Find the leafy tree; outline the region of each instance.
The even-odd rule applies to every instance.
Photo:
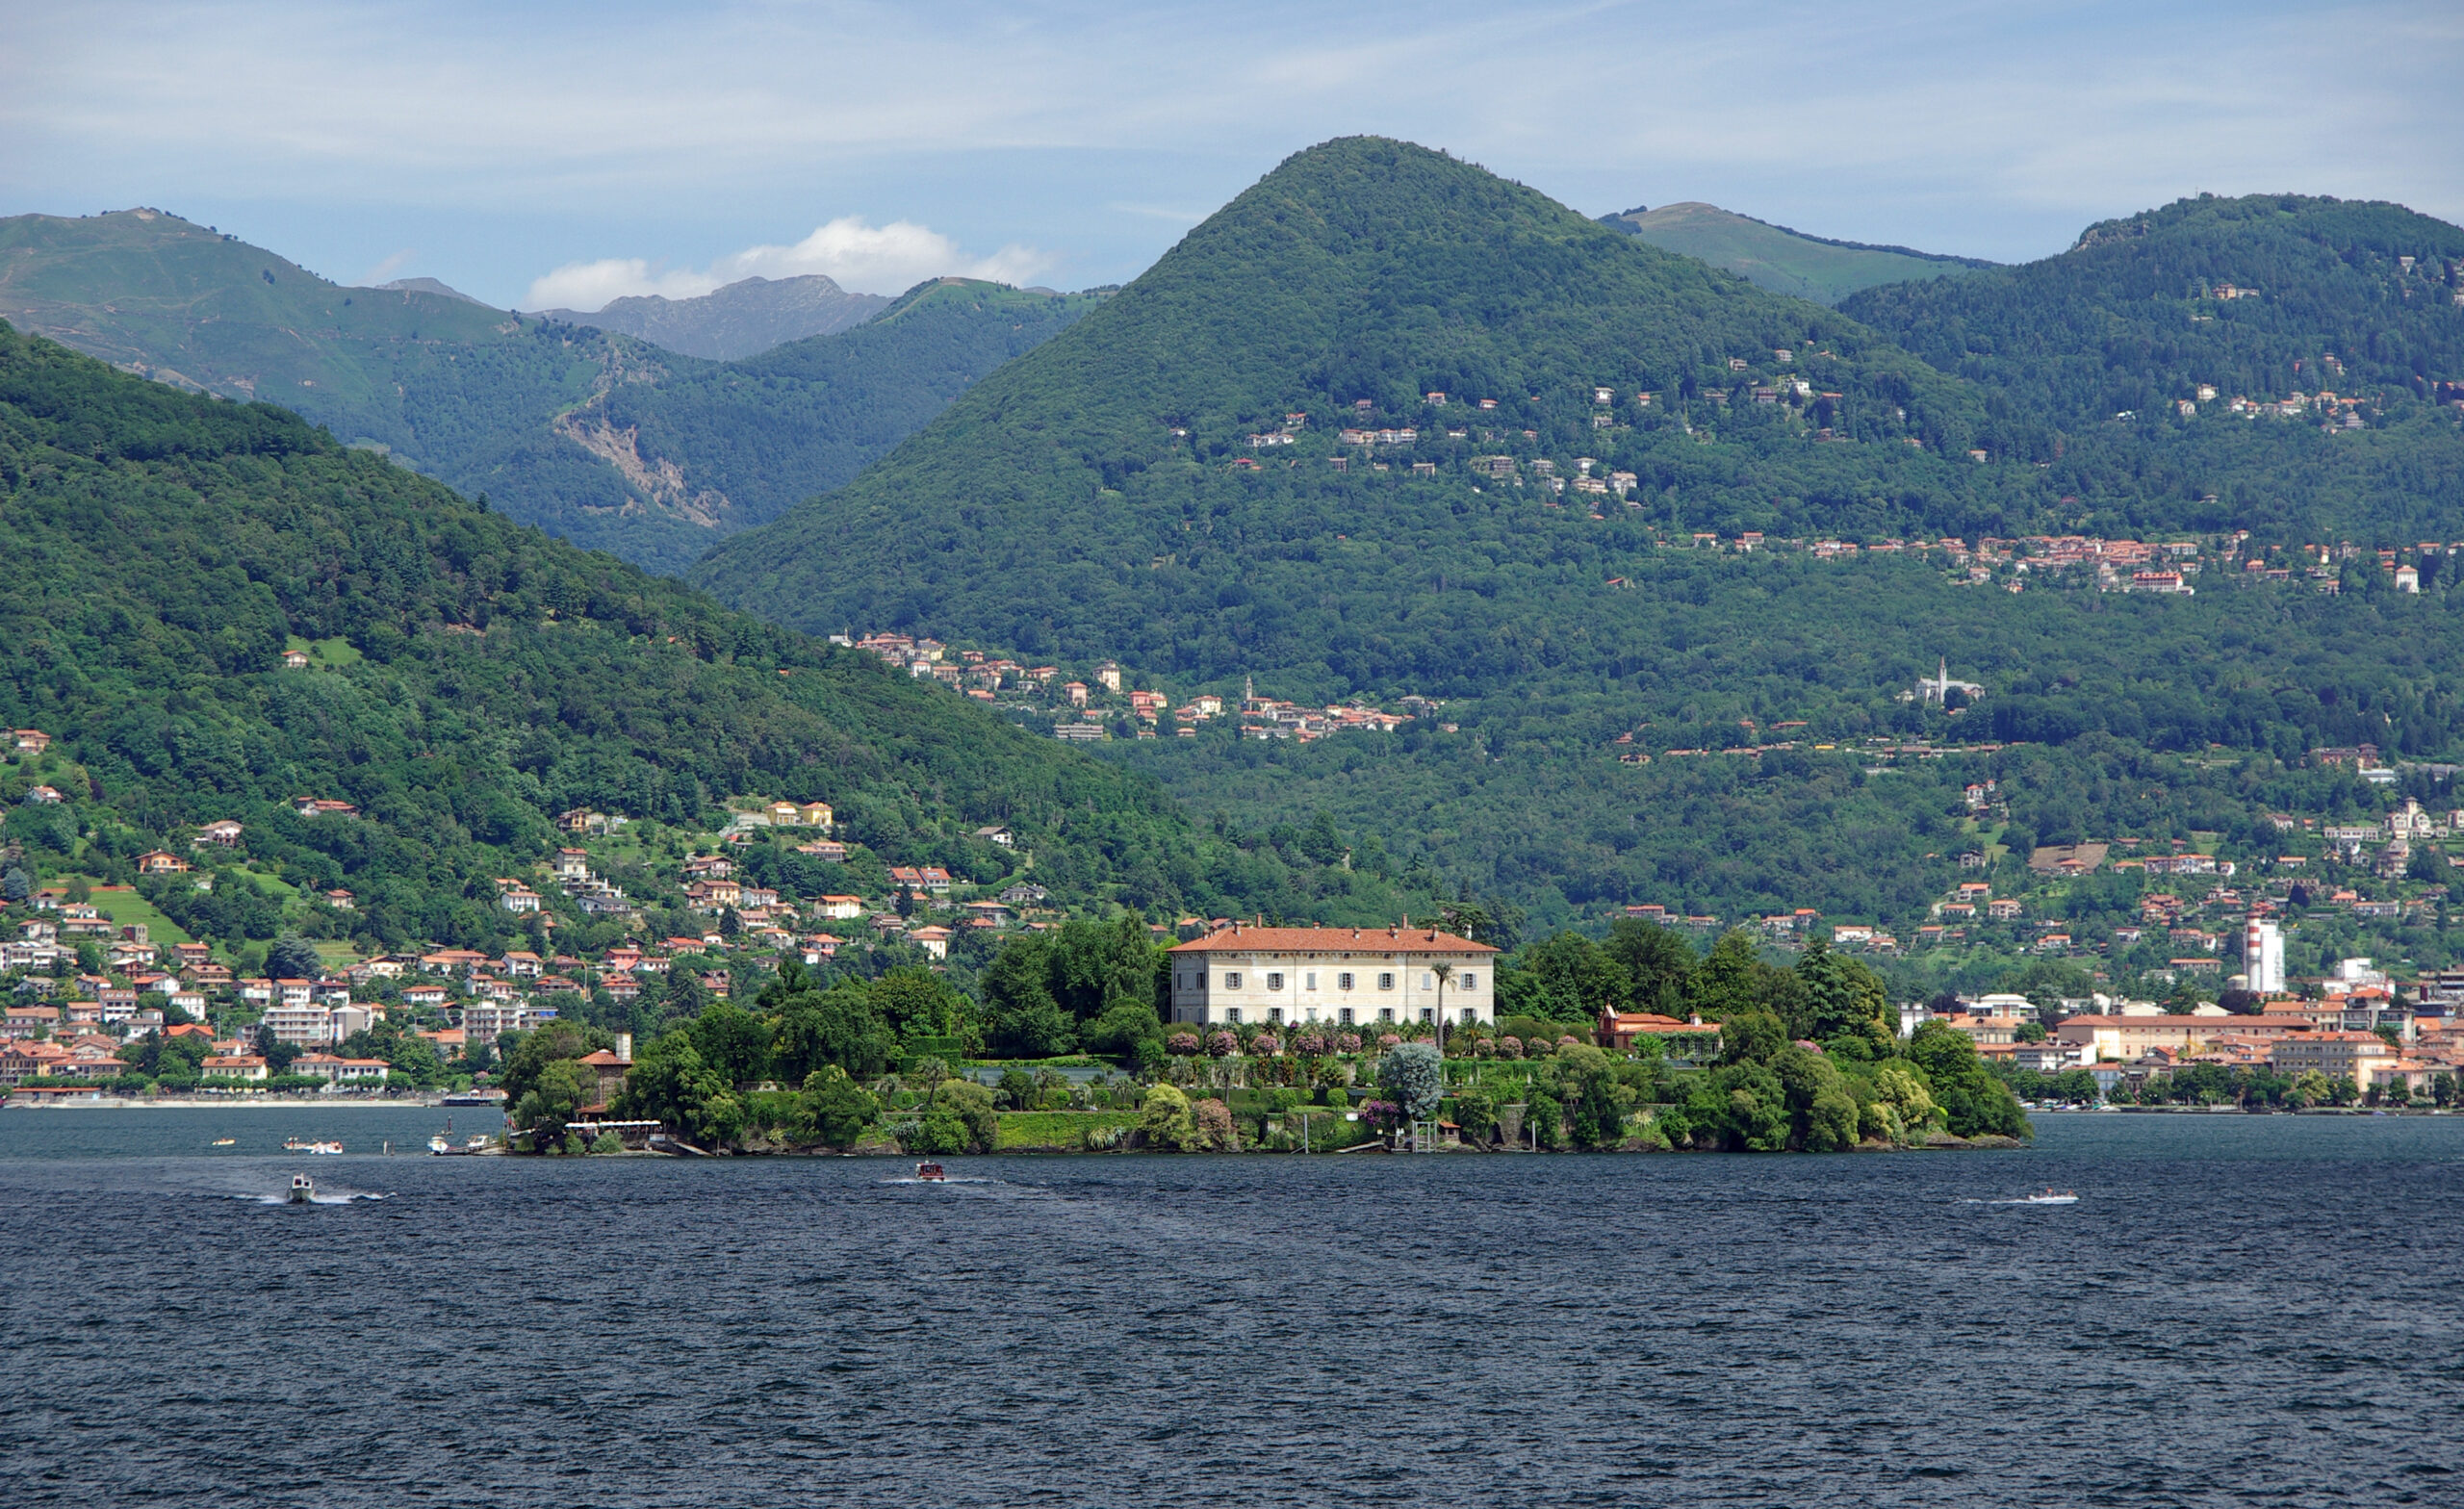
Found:
[[[676,1028],[658,1038],[637,1056],[614,1109],[625,1119],[654,1119],[694,1144],[716,1146],[732,1143],[746,1124],[747,1108],[722,1074],[704,1061],[689,1028]]]
[[[531,1135],[534,1146],[543,1150],[564,1140],[566,1125],[577,1118],[581,1108],[597,1099],[598,1086],[597,1076],[571,1059],[559,1059],[545,1063],[521,1095],[508,1101],[514,1124]]]
[[[284,934],[268,949],[265,965],[270,979],[321,979],[324,972],[321,958],[313,944],[295,934]]]
[[[1498,1124],[1497,1104],[1489,1094],[1476,1087],[1457,1091],[1454,1097],[1454,1118],[1464,1137],[1477,1142],[1488,1142]]]
[[[964,1029],[968,1004],[942,978],[924,968],[899,967],[886,973],[869,986],[872,999],[892,1031],[901,1038],[959,1036]]]
[[[1418,1121],[1433,1118],[1445,1091],[1442,1060],[1433,1044],[1416,1041],[1403,1043],[1386,1051],[1380,1061],[1377,1073],[1377,1085],[1398,1103],[1407,1120]]]
[[[1504,1010],[1554,1022],[1595,1023],[1604,1010],[1615,1010],[1625,1005],[1628,984],[1626,973],[1598,943],[1578,933],[1564,931],[1543,941],[1528,945],[1516,956],[1511,968],[1501,969],[1497,982],[1498,1000]]]
[[[746,1087],[769,1076],[771,1031],[766,1021],[728,1002],[715,1002],[684,1027],[704,1063],[730,1087]]]
[[[1943,1023],[1931,1021],[1919,1025],[1908,1047],[1908,1057],[1925,1071],[1933,1098],[1943,1110],[1949,1131],[1962,1138],[1990,1134],[2016,1138],[2027,1134],[2026,1120],[2013,1093],[1978,1060],[1972,1036]]]
[[[1576,1145],[1586,1148],[1612,1148],[1623,1142],[1629,1110],[1634,1098],[1634,1091],[1621,1084],[1606,1054],[1596,1047],[1579,1046],[1560,1050],[1559,1063],[1572,1090],[1570,1113],[1571,1130]]]
[[[772,1049],[778,1072],[792,1082],[808,1082],[811,1075],[829,1066],[867,1080],[885,1070],[897,1042],[868,987],[843,980],[827,992],[804,990],[775,1002],[780,1013]]]
[[[613,1042],[606,1035],[578,1023],[556,1018],[528,1033],[506,1035],[511,1043],[503,1048],[504,1065],[500,1081],[506,1093],[508,1105],[518,1105],[526,1093],[539,1085],[542,1076],[551,1063],[581,1058]],[[575,1105],[589,1103],[589,1096]]]
[[[826,1145],[842,1149],[853,1146],[862,1133],[879,1116],[879,1099],[857,1083],[843,1068],[834,1063],[811,1073],[806,1080],[800,1097],[800,1113],[815,1138]]]
[[[1193,1145],[1196,1136],[1190,1101],[1180,1090],[1168,1085],[1158,1084],[1147,1087],[1139,1124],[1146,1146],[1159,1150],[1181,1151]]]
[[[1768,1011],[1749,1010],[1733,1013],[1722,1021],[1723,1061],[1730,1064],[1772,1061],[1791,1041],[1786,1023]]]
[[[937,1152],[991,1152],[997,1144],[997,1117],[993,1109],[991,1093],[986,1087],[963,1080],[953,1080],[938,1086],[932,1104],[928,1109],[924,1123],[937,1145],[928,1150]],[[949,1146],[944,1129],[956,1126],[958,1145]]]
[[[1638,1009],[1681,1018],[1686,1014],[1688,989],[1697,960],[1693,948],[1680,934],[1653,923],[1625,917],[1613,922],[1604,949],[1627,973],[1626,999]]]
[[[1830,951],[1827,941],[1816,935],[1801,955],[1794,969],[1810,1006],[1810,1036],[1832,1055],[1860,1060],[1877,1060],[1891,1057],[1897,1051],[1887,991],[1881,979],[1861,962]]]
[[[1559,1098],[1546,1087],[1535,1085],[1527,1096],[1524,1122],[1536,1147],[1542,1150],[1553,1150],[1564,1146],[1566,1136],[1564,1107]]]
[[[1882,1066],[1873,1077],[1873,1100],[1861,1111],[1861,1132],[1864,1135],[1895,1141],[1918,1138],[1944,1120],[1922,1076],[1905,1064],[1894,1063]]]
[[[666,1018],[671,1021],[697,1019],[714,999],[695,967],[688,961],[680,959],[671,964],[665,978],[664,1006]]]
[[[1085,1026],[1080,1036],[1083,1046],[1093,1052],[1136,1058],[1143,1046],[1156,1045],[1159,1049],[1163,1036],[1163,1022],[1153,1008],[1140,1002],[1121,1000]]]

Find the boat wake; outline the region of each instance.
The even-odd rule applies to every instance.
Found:
[[[1992,1199],[1970,1198],[1963,1202],[1969,1205],[2004,1207],[2045,1206],[2065,1206],[2076,1204],[2079,1198],[2075,1193],[2045,1193],[2014,1198]]]
[[[342,1206],[360,1201],[382,1201],[393,1197],[388,1193],[350,1191],[321,1191],[302,1198],[295,1198],[286,1193],[240,1193],[229,1197],[244,1202],[268,1205],[304,1204],[322,1206]]]
[[[960,1185],[995,1184],[1004,1182],[993,1178],[978,1176],[964,1176],[926,1178],[910,1176],[885,1178],[880,1183],[886,1185],[925,1185],[941,1184]]]

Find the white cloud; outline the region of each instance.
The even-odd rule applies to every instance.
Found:
[[[898,220],[877,227],[853,215],[830,220],[792,245],[760,244],[719,258],[706,269],[662,269],[643,259],[604,259],[565,265],[531,283],[526,307],[596,311],[617,297],[657,294],[670,298],[695,297],[750,276],[779,279],[820,273],[852,292],[895,294],[935,276],[962,276],[1014,284],[1024,284],[1051,265],[1048,256],[1014,243],[987,257],[968,256],[951,238],[910,220]]]
[[[717,279],[688,270],[655,271],[646,259],[632,258],[570,263],[533,281],[522,305],[529,310],[567,309],[587,313],[596,312],[619,297],[655,295],[671,298],[689,298],[707,294],[720,285]]]
[[[358,286],[367,287],[377,285],[396,277],[402,268],[411,263],[417,255],[415,248],[401,248],[388,254],[356,280]]]

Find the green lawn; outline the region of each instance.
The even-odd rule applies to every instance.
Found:
[[[287,642],[287,649],[306,652],[315,667],[341,668],[359,664],[363,657],[361,652],[346,639],[340,637],[313,640],[293,636]]]
[[[164,946],[194,940],[134,889],[109,888],[97,885],[92,888],[91,903],[118,928],[138,923],[146,927],[149,941]]]
[[[1071,1150],[1083,1149],[1087,1131],[1101,1127],[1132,1127],[1138,1123],[1138,1113],[1116,1111],[1061,1112],[1047,1111],[999,1113],[996,1151],[1050,1148]]]

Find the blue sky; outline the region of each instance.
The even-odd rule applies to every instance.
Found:
[[[2353,4],[1765,3],[1210,5],[942,4],[273,4],[259,0],[82,0],[78,5],[0,4],[0,215],[157,206],[230,231],[344,282],[432,275],[498,304],[591,306],[621,292],[689,293],[747,272],[824,271],[880,293],[947,270],[1071,288],[1132,278],[1201,217],[1298,148],[1334,135],[1378,132],[1448,149],[1593,214],[1696,198],[1819,234],[2018,261],[2062,250],[2084,224],[2194,192],[2300,192],[2395,200],[2464,221],[2464,138],[2454,124],[2464,64],[2464,6],[2446,0]]]

